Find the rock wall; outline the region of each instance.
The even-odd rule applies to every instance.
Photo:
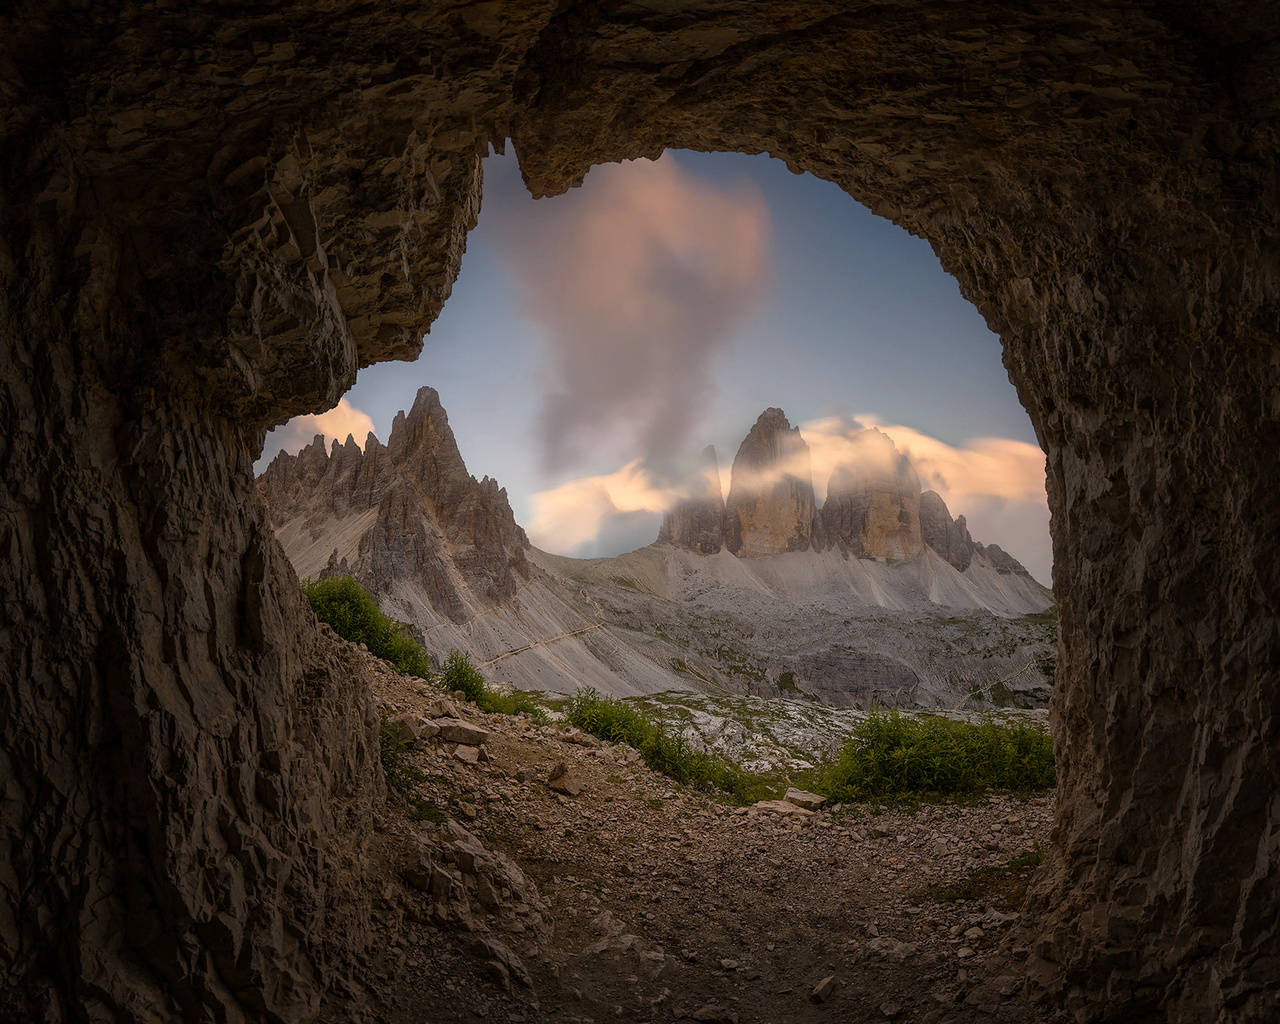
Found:
[[[733,463],[730,490],[726,503],[724,535],[726,549],[741,557],[754,557],[822,547],[821,522],[817,516],[811,477],[809,448],[800,435],[798,427],[792,427],[781,409],[771,408],[763,412],[739,447]]]
[[[714,446],[707,446],[703,453],[703,470],[695,484],[700,490],[665,513],[658,540],[707,554],[718,553],[724,545],[725,502],[722,493],[717,455]]]
[[[975,552],[975,545],[968,531],[964,515],[953,520],[945,501],[933,490],[921,492],[919,504],[920,525],[923,542],[961,572],[967,570]]]
[[[859,453],[857,460],[838,465],[831,475],[821,513],[826,540],[848,554],[890,562],[907,561],[922,554],[920,481],[909,460],[897,450],[892,441],[878,429],[861,432],[858,445]]]
[[[366,703],[303,608],[249,476],[264,428],[333,405],[363,364],[412,356],[449,291],[479,200],[481,154],[510,136],[534,195],[564,191],[598,162],[658,154],[664,146],[772,153],[926,238],[1004,344],[1005,364],[1046,453],[1061,637],[1054,714],[1060,793],[1052,850],[1029,907],[1037,932],[1032,977],[1044,997],[1088,1020],[1261,1021],[1273,1018],[1280,989],[1280,810],[1276,707],[1280,700],[1280,467],[1280,173],[1280,10],[1269,4],[1095,1],[1047,7],[1001,2],[606,5],[593,2],[204,8],[142,0],[106,14],[75,3],[9,5],[0,16],[0,231],[0,533],[12,583],[0,614],[0,755],[5,798],[0,816],[0,1008],[12,1019],[306,1019],[339,963],[329,944],[359,937],[358,913],[332,898],[330,857],[359,830],[340,819],[375,796]]]

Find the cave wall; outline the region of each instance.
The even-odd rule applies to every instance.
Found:
[[[1060,774],[1054,845],[1032,901],[1034,990],[1084,1020],[1267,1021],[1280,1008],[1280,745],[1275,718],[1280,674],[1280,276],[1276,129],[1280,105],[1280,19],[1275,5],[1098,2],[1035,8],[1009,2],[841,3],[278,3],[247,8],[141,0],[109,12],[82,0],[55,0],[0,12],[0,303],[0,535],[11,580],[0,615],[0,1012],[26,1019],[309,1019],[365,941],[355,886],[369,810],[380,794],[368,687],[313,622],[252,487],[251,466],[267,427],[333,405],[363,364],[415,356],[452,283],[479,206],[481,155],[511,137],[535,196],[572,188],[592,165],[681,147],[770,153],[839,185],[855,199],[926,238],[1004,343],[1006,366],[1046,451],[1061,635],[1053,719]]]

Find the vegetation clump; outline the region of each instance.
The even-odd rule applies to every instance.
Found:
[[[407,754],[409,742],[402,732],[392,727],[389,719],[384,714],[379,734],[380,744],[380,759],[388,787],[400,794],[407,795],[418,785],[425,781],[425,774],[409,761]]]
[[[529,693],[516,689],[508,693],[500,693],[490,689],[482,674],[472,663],[468,655],[455,649],[451,651],[445,663],[437,683],[447,692],[462,692],[468,700],[485,712],[512,715],[526,713],[536,721],[545,722],[547,718],[545,709]]]
[[[753,779],[735,765],[693,748],[683,737],[668,731],[644,713],[623,701],[603,695],[593,688],[584,687],[577,690],[566,707],[566,719],[575,726],[609,742],[629,744],[639,752],[649,768],[682,783],[704,790],[719,790],[740,801],[746,801],[754,795]]]
[[[893,713],[873,713],[856,727],[837,760],[818,773],[818,790],[833,801],[854,802],[872,799],[898,799],[923,796],[973,793],[989,788],[1028,792],[1049,788],[1056,782],[1051,739],[1045,730],[1030,725],[962,722],[939,717],[908,717]]]
[[[406,627],[393,621],[381,611],[373,597],[352,577],[331,577],[312,582],[309,578],[302,582],[302,589],[318,618],[327,623],[344,639],[357,644],[363,643],[371,653],[391,663],[400,673],[428,680],[432,678],[429,656],[407,632]]]

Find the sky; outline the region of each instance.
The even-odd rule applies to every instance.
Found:
[[[484,201],[456,283],[416,362],[367,366],[335,411],[293,420],[268,436],[259,471],[279,449],[296,451],[317,433],[362,443],[369,429],[385,442],[396,411],[409,408],[420,385],[436,387],[470,472],[493,477],[506,488],[517,519],[540,548],[581,557],[622,553],[655,540],[663,511],[693,485],[706,444],[715,445],[727,494],[729,465],[742,439],[765,407],[779,406],[812,446],[816,495],[822,500],[830,468],[855,446],[860,429],[878,426],[912,459],[924,487],[937,490],[980,542],[1001,544],[1047,585],[1052,571],[1042,452],[1001,363],[1000,343],[925,242],[861,206],[832,184],[792,172],[768,156],[667,152],[661,159],[595,167],[578,190],[534,202],[525,191],[511,147],[484,160]]]

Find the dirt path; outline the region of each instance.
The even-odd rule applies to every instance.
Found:
[[[1046,799],[1026,803],[995,795],[971,806],[939,805],[882,813],[782,813],[727,806],[648,771],[633,751],[516,718],[486,715],[466,704],[459,713],[488,730],[489,763],[463,764],[442,744],[410,755],[427,777],[416,793],[418,822],[389,813],[382,875],[388,948],[368,977],[372,1021],[672,1021],[987,1021],[1034,1022],[1045,1018],[1020,1001],[1016,909],[1030,869],[1008,866],[1047,837],[1052,811]],[[488,850],[505,852],[536,885],[536,893],[486,907],[471,879],[454,871],[470,889],[471,929],[435,920],[399,870],[405,842],[445,843],[467,832]],[[390,675],[383,695],[389,713],[426,711],[431,696]],[[580,794],[553,793],[545,780],[562,761]],[[521,967],[497,968],[486,934],[501,941]],[[814,1001],[815,986],[834,978],[823,1001]]]

